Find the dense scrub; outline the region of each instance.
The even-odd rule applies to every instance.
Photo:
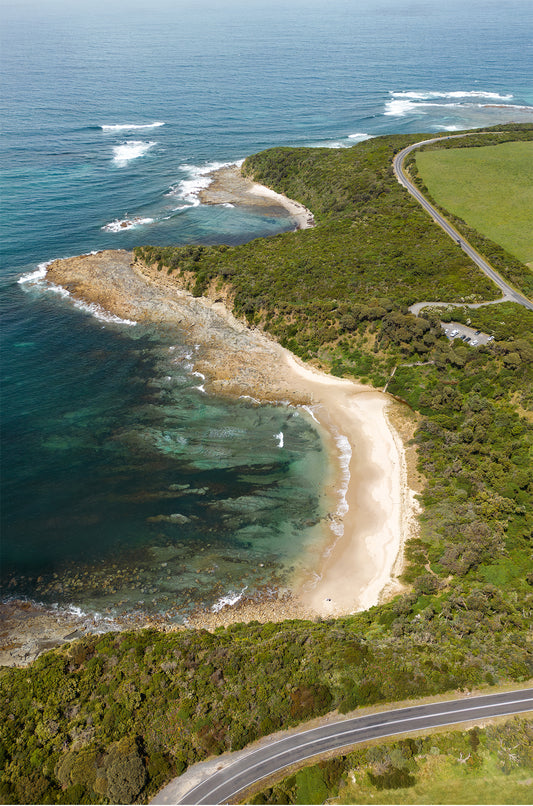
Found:
[[[504,678],[523,680],[531,674],[524,638],[529,622],[518,600],[514,604],[492,584],[451,585],[443,596],[416,603],[410,597],[360,615],[328,623],[296,622],[238,625],[211,634],[203,631],[167,635],[149,630],[88,639],[40,657],[30,669],[2,671],[1,728],[2,783],[0,793],[3,802],[28,803],[143,802],[173,775],[181,773],[188,764],[225,750],[238,749],[259,736],[336,708],[344,713],[358,706],[467,687]],[[439,607],[442,617],[426,618],[430,606]]]
[[[230,249],[226,247],[138,250],[138,255],[175,270],[197,271],[196,292],[212,278],[234,285],[241,311],[249,298],[251,320],[270,310],[270,329],[298,353],[318,359],[336,373],[371,379],[378,386],[390,380],[388,390],[421,414],[415,439],[425,480],[420,535],[407,545],[406,593],[371,611],[335,621],[237,625],[212,634],[202,631],[167,635],[149,631],[93,637],[40,657],[29,670],[2,670],[0,677],[0,797],[7,802],[141,802],[190,763],[223,750],[240,748],[256,737],[336,708],[343,712],[365,705],[509,680],[524,681],[533,675],[530,635],[533,599],[533,578],[530,561],[533,526],[533,430],[531,414],[533,387],[533,314],[513,304],[412,317],[403,306],[408,300],[454,298],[462,293],[488,295],[486,280],[478,276],[452,244],[440,242],[431,225],[417,217],[407,194],[389,178],[390,156],[407,138],[381,138],[341,152],[277,149],[248,161],[255,176],[311,206],[321,224],[314,230],[279,236]],[[443,337],[437,315],[470,318],[472,324],[494,334],[491,345],[475,348]],[[352,206],[346,200],[363,173],[369,193]],[[368,263],[350,251],[368,226]],[[325,182],[349,209],[337,207],[319,182]],[[382,195],[393,205],[385,215]],[[387,215],[396,216],[388,230]],[[281,173],[276,184],[270,172]]]
[[[468,258],[429,218],[394,178],[391,165],[394,153],[413,139],[399,136],[371,139],[351,149],[304,149],[275,148],[246,159],[243,171],[310,207],[318,223],[314,229],[284,234],[235,247],[146,247],[135,250],[138,256],[168,272],[196,272],[192,292],[200,295],[212,279],[230,283],[235,291],[235,308],[252,322],[263,322],[276,337],[300,354],[313,354],[322,343],[331,341],[342,330],[341,321],[355,303],[374,309],[400,309],[422,299],[433,299],[437,283],[442,301],[497,299],[498,291],[481,273],[473,272]]]

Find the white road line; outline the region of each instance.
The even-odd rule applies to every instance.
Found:
[[[470,721],[468,714],[473,719],[481,718],[472,715],[472,711],[486,710],[494,707],[493,703],[484,702],[474,706],[470,700],[467,707],[449,709],[432,713],[423,713],[413,716],[406,716],[402,718],[373,723],[358,727],[352,727],[347,730],[329,734],[298,744],[294,747],[289,747],[277,753],[259,761],[256,765],[252,764],[248,769],[250,770],[254,767],[281,757],[289,752],[295,752],[316,742],[323,742],[368,730],[373,730],[383,727],[406,723],[456,714],[467,714],[466,718],[453,720],[447,724],[453,724],[464,721]],[[297,734],[278,740],[267,747],[259,748],[228,766],[227,770],[259,753],[264,753],[268,748],[284,743],[289,743],[294,740]],[[502,703],[502,708],[518,704],[531,703],[533,710],[533,695],[525,698]],[[230,777],[225,779],[222,783],[210,791],[210,795],[231,782],[243,774],[242,769]],[[300,736],[305,737],[314,732],[327,730],[328,725],[304,731]],[[386,713],[397,713],[406,712],[414,708],[420,708],[424,706],[412,706],[406,709],[395,709]],[[205,785],[205,781],[190,789],[186,796],[188,798],[199,788]],[[308,756],[298,759],[297,763],[322,752],[318,749]],[[351,718],[353,721],[370,719],[368,716]],[[348,742],[334,749],[339,749],[357,742]],[[240,786],[234,794],[255,781]],[[502,695],[496,694],[486,695],[486,697],[497,697]],[[284,764],[272,772],[282,769],[288,764]],[[416,730],[416,726],[405,731]],[[394,735],[394,731],[383,736]],[[452,701],[452,704],[459,703],[459,701]],[[255,780],[258,780],[265,776],[261,776]],[[345,724],[351,720],[345,720]]]

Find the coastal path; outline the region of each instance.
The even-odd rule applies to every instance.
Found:
[[[528,309],[533,311],[533,302],[509,285],[499,274],[464,238],[452,225],[423,195],[409,178],[404,169],[404,163],[407,156],[412,152],[422,146],[448,139],[468,137],[469,133],[428,139],[413,144],[405,148],[395,155],[393,161],[393,169],[398,182],[415,198],[434,220],[460,247],[483,272],[487,276],[503,291],[503,300],[497,301],[510,301],[518,303]],[[426,306],[442,304],[440,303],[422,303]]]
[[[352,718],[339,719],[319,727],[298,732],[266,742],[256,749],[228,755],[229,762],[222,757],[204,765],[205,773],[195,777],[199,781],[185,792],[179,778],[175,779],[151,801],[155,804],[225,804],[256,783],[286,768],[325,753],[346,751],[358,743],[391,736],[462,723],[480,723],[488,719],[533,711],[533,687],[505,692],[408,707]]]

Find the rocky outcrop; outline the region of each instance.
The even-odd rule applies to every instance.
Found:
[[[174,274],[170,276],[154,267],[135,260],[132,253],[121,250],[107,251],[55,261],[48,267],[47,280],[68,290],[71,296],[88,304],[95,304],[121,318],[141,323],[174,326],[183,340],[191,344],[200,345],[194,368],[207,376],[206,388],[210,391],[233,396],[246,395],[264,400],[286,400],[296,403],[309,403],[309,395],[296,391],[280,370],[284,363],[282,348],[260,331],[235,318],[226,306],[232,302],[227,290],[211,287],[207,297],[197,298],[185,290],[186,278]]]

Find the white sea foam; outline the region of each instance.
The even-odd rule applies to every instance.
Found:
[[[102,125],[101,126],[102,131],[107,132],[115,132],[125,130],[137,130],[157,128],[166,124],[160,121],[157,121],[152,123],[146,124],[124,124]]]
[[[249,395],[240,395],[239,398],[240,399],[251,401],[252,403],[260,405],[261,401]]]
[[[119,317],[107,311],[95,303],[86,303],[77,299],[74,303],[75,307],[90,314],[99,320],[107,323],[120,324],[131,326],[135,326],[137,322],[133,320],[125,319]],[[69,296],[68,290],[65,295]],[[58,290],[61,287],[57,286]],[[67,291],[64,288],[63,291]]]
[[[187,205],[174,208],[177,210],[182,210],[189,206],[200,206],[199,194],[211,184],[212,180],[211,174],[220,169],[234,166],[239,167],[243,164],[244,160],[240,160],[235,162],[212,162],[202,166],[183,164],[179,166],[180,170],[186,172],[189,176],[170,188],[168,195],[177,197],[187,202]]]
[[[65,605],[61,605],[58,603],[53,603],[49,608],[54,612],[60,615],[70,617],[82,622],[82,627],[90,627],[91,632],[104,633],[111,631],[117,631],[121,629],[120,625],[111,617],[105,616],[98,611],[88,612],[73,604]]]
[[[71,296],[69,291],[60,285],[49,282],[46,285],[46,290],[50,292],[58,294],[61,298],[67,298]]]
[[[330,142],[326,142],[322,143],[320,147],[329,148],[333,149],[348,148],[349,147],[347,143],[342,141],[328,141]]]
[[[53,611],[60,612],[63,614],[67,614],[71,615],[76,618],[84,618],[89,617],[89,613],[85,612],[78,606],[71,604],[64,606],[59,605],[59,603],[54,603],[50,606]]]
[[[301,408],[305,410],[318,425],[319,421],[316,416],[313,410],[313,407],[306,405],[302,405]]]
[[[479,106],[481,101],[499,101],[504,106],[515,107],[507,102],[513,99],[513,95],[500,93],[474,90],[475,91],[453,91],[449,92],[429,91],[390,91],[391,100],[386,102],[384,114],[388,116],[403,117],[409,113],[422,112],[427,107],[446,107]]]
[[[249,588],[246,585],[238,594],[231,592],[223,596],[212,606],[211,610],[216,613],[220,612],[224,607],[229,606],[233,606],[239,602],[242,598],[245,592]]]
[[[401,100],[397,99],[389,101],[385,105],[385,110],[384,115],[388,116],[403,117],[410,113],[416,113],[425,114],[425,109],[429,107],[435,109],[436,107],[441,109],[473,107],[479,107],[479,105],[468,103],[458,103],[454,102],[442,103],[438,103],[434,101],[423,101]]]
[[[19,284],[37,285],[41,289],[45,291],[57,294],[65,299],[71,297],[70,292],[62,286],[51,282],[46,282],[47,269],[55,260],[55,259],[39,264],[37,270],[21,276],[18,281]],[[74,306],[79,309],[89,313],[99,320],[109,323],[122,324],[133,326],[137,324],[135,321],[121,318],[107,311],[94,303],[89,304],[79,300],[74,300]],[[93,251],[84,254],[89,255],[98,254],[98,251]]]
[[[442,98],[447,99],[466,99],[464,98],[489,99],[503,101],[508,101],[513,99],[513,94],[508,94],[504,95],[494,92],[479,91],[457,91],[447,92],[431,91],[427,92],[413,91],[391,91],[390,94],[393,98],[402,98],[416,100],[426,100]]]
[[[332,531],[340,537],[344,534],[344,527],[342,519],[349,509],[347,501],[347,495],[350,479],[350,463],[352,456],[352,451],[350,443],[347,437],[339,434],[335,436],[335,440],[339,453],[339,462],[341,469],[341,486],[339,490],[339,503],[336,514],[336,518],[331,525]]]
[[[117,166],[123,167],[133,160],[141,157],[149,151],[156,143],[155,141],[144,141],[130,140],[113,147],[114,161]]]
[[[191,374],[196,377],[198,377],[205,381],[205,375],[202,373],[198,371],[193,371]],[[203,383],[194,388],[201,392],[206,393],[206,391]]]
[[[278,447],[283,449],[284,445],[284,435],[282,431],[279,432],[279,433],[275,435],[275,439],[279,440],[278,441]]]
[[[18,280],[18,284],[24,284],[28,283],[32,284],[37,283],[45,279],[48,266],[55,261],[53,259],[46,262],[40,263],[35,271],[27,273],[21,276]]]
[[[384,115],[388,116],[403,117],[417,108],[417,104],[410,100],[391,100],[387,102],[386,101]]]
[[[366,132],[355,132],[355,134],[349,134],[341,140],[316,140],[310,141],[306,144],[308,148],[351,148],[356,143],[360,143],[364,140],[368,140],[375,135],[370,134],[366,134]]]
[[[355,133],[353,134],[348,135],[348,139],[353,140],[357,142],[359,142],[363,141],[367,139],[370,139],[374,136],[366,133]]]
[[[36,270],[22,275],[18,280],[18,284],[43,285],[42,281],[45,280],[48,268],[57,258],[39,263]],[[55,290],[60,288],[59,286],[55,286],[50,283],[45,286],[51,290]],[[84,254],[88,255],[97,255],[99,250],[95,250]],[[61,289],[65,296],[69,294],[65,289]]]
[[[125,231],[144,225],[155,222],[153,218],[145,217],[147,218],[135,217],[133,218],[128,218],[120,220],[116,219],[100,228],[103,230],[108,232],[117,233]]]
[[[373,135],[359,132],[357,133],[349,134],[343,139],[336,140],[314,141],[308,143],[307,146],[311,148],[329,148],[333,149],[348,148],[357,143],[373,137]]]

